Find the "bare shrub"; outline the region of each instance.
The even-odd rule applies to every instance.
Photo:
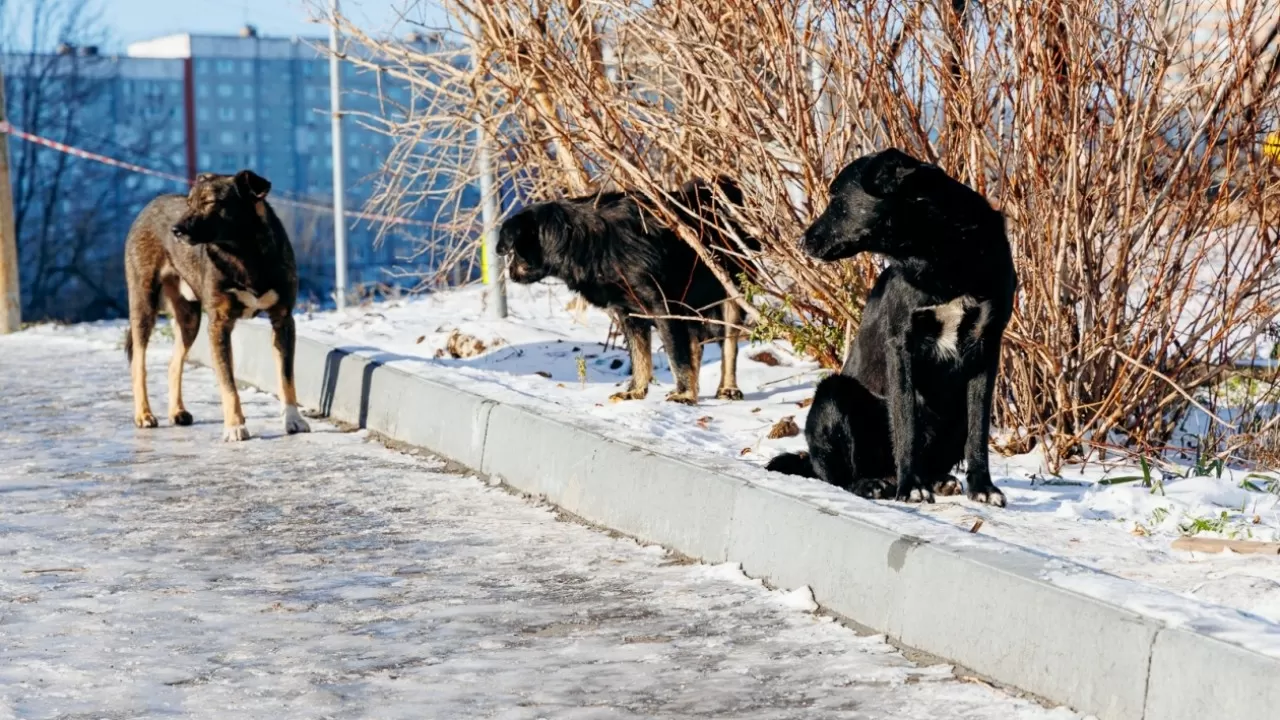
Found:
[[[1262,0],[1154,3],[1144,0],[943,0],[915,3],[868,0],[705,3],[676,0],[443,0],[462,44],[456,53],[424,53],[409,44],[372,38],[343,23],[374,59],[359,62],[409,81],[417,89],[401,120],[385,126],[399,141],[379,202],[389,212],[416,205],[424,192],[447,193],[458,233],[473,241],[479,220],[461,199],[475,189],[471,158],[477,132],[498,148],[504,203],[626,185],[663,201],[663,190],[692,177],[733,176],[749,191],[741,225],[764,241],[764,252],[752,256],[741,302],[759,335],[783,337],[829,366],[837,365],[875,266],[871,259],[825,266],[803,257],[794,241],[827,200],[827,183],[839,167],[859,154],[892,145],[936,163],[985,194],[1005,212],[1021,286],[1003,363],[997,414],[1011,452],[1043,440],[1051,463],[1112,448],[1149,452],[1169,444],[1187,407],[1259,347],[1280,306],[1274,199],[1280,190],[1275,170],[1259,153],[1261,136],[1277,125],[1277,20]],[[1224,439],[1211,439],[1215,452],[1234,454],[1246,429],[1215,419]],[[1213,7],[1227,9],[1215,33],[1198,33]]]

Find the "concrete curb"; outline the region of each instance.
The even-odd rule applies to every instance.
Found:
[[[747,573],[782,587],[810,586],[822,606],[913,647],[968,667],[995,680],[1107,720],[1200,720],[1205,717],[1269,717],[1280,708],[1280,626],[1239,613],[1213,607],[1224,623],[1192,628],[1177,618],[1202,616],[1206,605],[981,536],[934,524],[832,491],[820,483],[783,478],[732,460],[690,462],[641,445],[612,439],[589,421],[549,417],[534,407],[468,390],[458,375],[440,367],[413,374],[381,363],[376,348],[342,349],[299,336],[295,371],[301,405],[426,449],[548,501],[590,521],[709,562],[739,561]],[[277,380],[269,326],[245,321],[232,336],[237,380],[274,392]],[[1098,598],[1050,579],[1064,573],[1100,579],[1116,592]],[[1159,600],[1145,612],[1104,598],[1130,596]],[[193,362],[210,363],[204,331],[190,354]]]

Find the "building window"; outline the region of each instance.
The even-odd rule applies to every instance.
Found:
[[[170,134],[171,142],[176,143],[174,144],[181,143],[185,140],[185,133],[180,130],[172,130]]]
[[[234,94],[234,88],[228,84],[219,84],[217,92],[219,97],[228,98],[232,97]]]
[[[247,60],[241,62],[241,71],[242,75],[247,76],[253,76],[253,66],[252,62]]]
[[[268,107],[263,107],[259,112],[261,119],[265,121],[270,120],[271,116],[271,109]]]
[[[253,144],[253,133],[250,131],[244,131],[243,136],[243,141],[246,146]]]
[[[209,120],[210,114],[207,107],[200,107],[197,111],[197,117],[200,122],[206,122]]]
[[[179,153],[175,152],[171,157],[172,164],[175,168],[179,168],[185,166],[186,159],[183,153]]]
[[[310,77],[314,75],[315,63],[307,61],[302,61],[302,74],[307,77]]]
[[[212,164],[212,156],[208,153],[200,153],[199,156],[198,161],[200,169],[204,170],[208,170]]]
[[[254,96],[254,89],[252,85],[243,85],[243,95],[244,99],[248,100],[252,100]]]
[[[218,116],[220,121],[234,121],[236,118],[236,113],[235,108],[223,105],[218,108]]]
[[[197,96],[200,98],[209,98],[209,89],[207,85],[202,85],[197,86]]]
[[[234,60],[225,59],[217,61],[217,74],[228,75],[235,73],[235,64]]]
[[[198,131],[198,142],[200,146],[207,146],[210,141],[210,136],[208,131],[200,130],[202,131]]]
[[[228,170],[236,169],[237,162],[238,158],[237,155],[224,153],[221,157],[221,164],[223,169]]]
[[[253,123],[254,119],[254,110],[251,108],[245,108],[243,111],[243,118],[245,122]]]
[[[220,135],[220,140],[221,144],[226,145],[235,145],[235,134],[230,131],[223,131]]]
[[[265,145],[269,145],[272,141],[272,136],[270,132],[263,132],[261,135],[261,142]]]

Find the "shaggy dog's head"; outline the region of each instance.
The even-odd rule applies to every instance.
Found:
[[[535,283],[556,273],[551,261],[559,251],[565,234],[570,231],[570,218],[558,202],[547,202],[530,206],[512,215],[501,225],[495,252],[504,258],[510,279],[516,283],[525,284]]]
[[[843,169],[830,185],[830,204],[805,232],[801,246],[805,253],[819,260],[830,262],[848,258],[864,252],[880,253],[896,258],[935,256],[954,240],[955,231],[947,229],[983,221],[997,214],[980,195],[950,177],[935,165],[924,163],[895,148],[859,157]]]

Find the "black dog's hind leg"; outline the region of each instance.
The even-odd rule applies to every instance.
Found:
[[[1006,498],[992,481],[989,469],[989,433],[993,391],[999,363],[999,353],[998,348],[988,351],[991,356],[984,371],[970,379],[967,386],[967,434],[965,452],[968,495],[974,501],[1001,507],[1006,506]]]
[[[915,390],[912,377],[912,353],[916,344],[913,333],[904,338],[893,338],[886,353],[889,380],[888,405],[893,452],[897,483],[895,500],[914,502],[934,502],[931,484],[923,482],[918,475],[919,453],[921,449],[919,420],[916,405]]]
[[[676,382],[676,389],[667,395],[666,400],[689,405],[697,405],[698,385],[701,356],[701,344],[696,340],[688,322],[679,320],[658,320],[657,325],[665,347]]]
[[[651,325],[647,321],[637,318],[625,317],[623,313],[615,313],[615,317],[627,341],[631,360],[631,377],[627,390],[615,394],[610,397],[610,401],[638,400],[646,397],[652,377]]]
[[[884,478],[892,474],[892,457],[887,449],[890,443],[884,404],[855,378],[838,373],[825,379],[818,385],[806,424],[805,434],[814,475],[821,480],[864,497],[877,498],[892,496],[895,484]]]

